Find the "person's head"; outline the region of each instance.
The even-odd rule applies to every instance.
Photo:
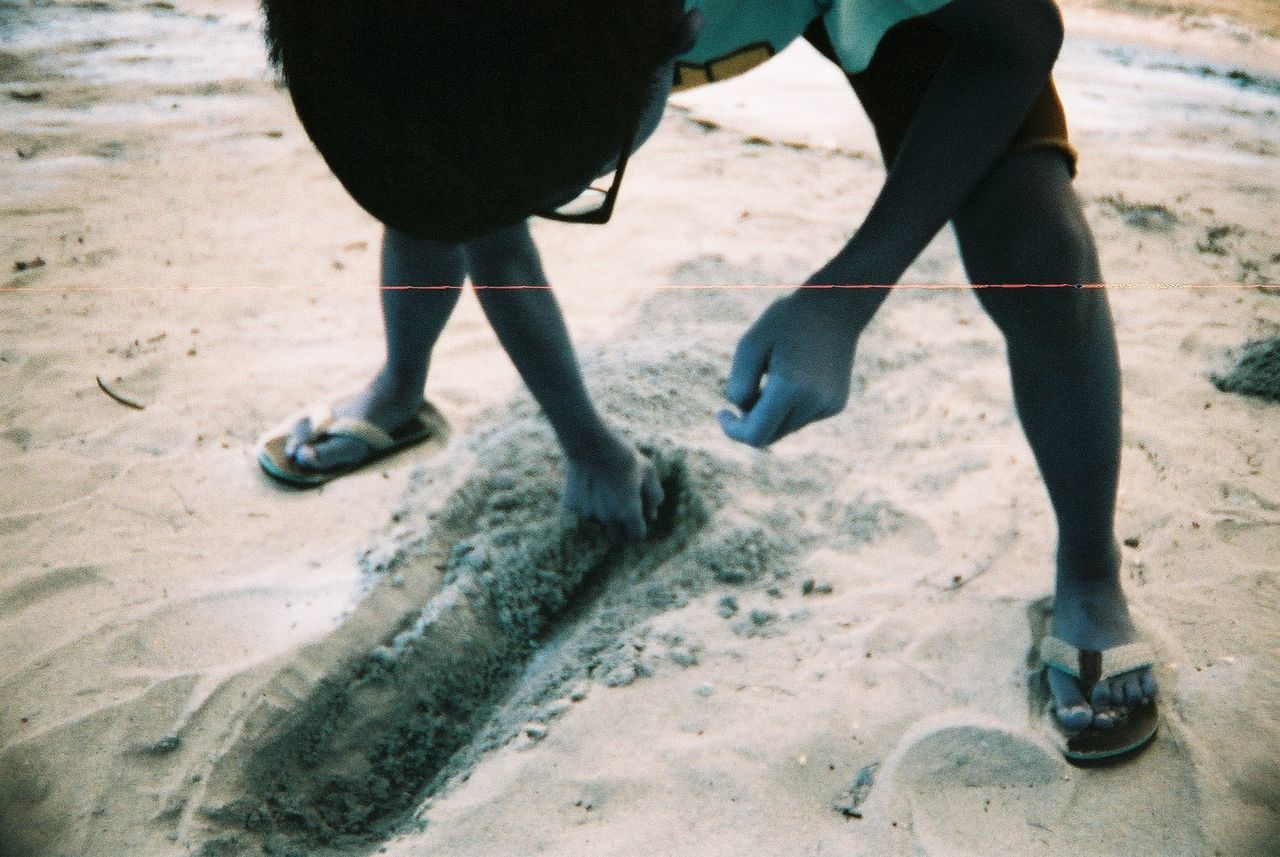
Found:
[[[270,55],[286,80],[302,124],[333,172],[360,205],[385,224],[413,236],[445,241],[468,241],[565,201],[613,165],[641,111],[650,111],[641,138],[655,125],[670,84],[670,65],[689,29],[679,0],[264,0]]]

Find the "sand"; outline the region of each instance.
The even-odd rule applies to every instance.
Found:
[[[622,550],[558,510],[559,454],[470,294],[438,344],[427,392],[451,423],[451,434],[312,492],[272,485],[252,460],[257,435],[299,407],[358,387],[382,357],[375,284],[380,228],[348,200],[308,142],[265,66],[252,2],[0,3],[0,765],[0,855],[667,855],[1270,854],[1280,851],[1279,679],[1280,405],[1213,386],[1246,342],[1280,335],[1280,149],[1280,42],[1266,32],[1266,3],[1072,4],[1058,80],[1082,157],[1078,185],[1110,282],[1125,381],[1125,440],[1119,516],[1126,586],[1139,624],[1160,655],[1162,735],[1136,764],[1085,772],[1062,761],[1027,662],[1047,623],[1053,518],[1012,410],[1000,336],[964,288],[899,289],[861,341],[850,408],[761,454],[723,439],[712,420],[736,339],[781,287],[801,281],[843,241],[872,200],[882,172],[870,132],[835,73],[801,48],[736,81],[681,95],[631,168],[615,220],[605,229],[541,223],[534,227],[600,407],[657,461],[669,496],[650,544]],[[949,234],[941,235],[907,274],[909,284],[955,284],[964,278]]]

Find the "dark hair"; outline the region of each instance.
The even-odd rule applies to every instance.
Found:
[[[447,241],[467,240],[518,222],[546,205],[554,189],[585,185],[614,157],[630,122],[643,105],[655,68],[669,56],[682,13],[680,0],[262,0],[270,57],[287,83],[302,125],[334,173],[357,202],[378,220],[412,236]]]

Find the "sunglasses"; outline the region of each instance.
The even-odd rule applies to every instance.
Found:
[[[592,186],[588,187],[572,200],[552,210],[536,213],[538,217],[562,222],[601,225],[607,223],[612,215],[627,162],[635,147],[643,117],[643,111],[638,111],[624,144],[621,148],[608,190]]]

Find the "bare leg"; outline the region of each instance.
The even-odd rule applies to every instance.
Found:
[[[1113,531],[1120,450],[1120,373],[1110,312],[1104,290],[1065,287],[1049,289],[977,289],[982,305],[1004,333],[1018,413],[1045,482],[1059,524],[1053,632],[1077,647],[1099,649],[1134,640],[1135,634],[1119,579],[1120,558]],[[1101,277],[1094,245],[1073,190],[1064,159],[1053,149],[1039,149],[1006,157],[996,166],[954,220],[966,269],[974,284],[1039,283],[1098,283]],[[1061,722],[1070,727],[1113,723],[1116,710],[1155,694],[1155,682],[1147,669],[1096,686],[1091,700],[1085,700],[1075,680],[1053,669],[1048,674]]]
[[[662,499],[662,491],[652,467],[599,416],[587,393],[559,307],[550,289],[527,224],[522,224],[467,244],[467,252],[473,283],[479,286],[533,286],[537,288],[477,288],[477,294],[482,307],[509,356],[549,420],[566,455],[565,504],[571,511],[604,522],[613,538],[642,538]]]
[[[338,416],[362,418],[389,432],[408,421],[420,408],[431,351],[457,302],[466,273],[466,258],[462,246],[419,240],[387,228],[383,237],[381,289],[387,356],[383,366],[364,390],[334,409]],[[344,435],[309,444],[312,432],[309,420],[303,419],[294,430],[285,451],[302,466],[323,471],[361,460],[369,452],[362,441]],[[431,286],[423,289],[398,289],[403,286]]]

